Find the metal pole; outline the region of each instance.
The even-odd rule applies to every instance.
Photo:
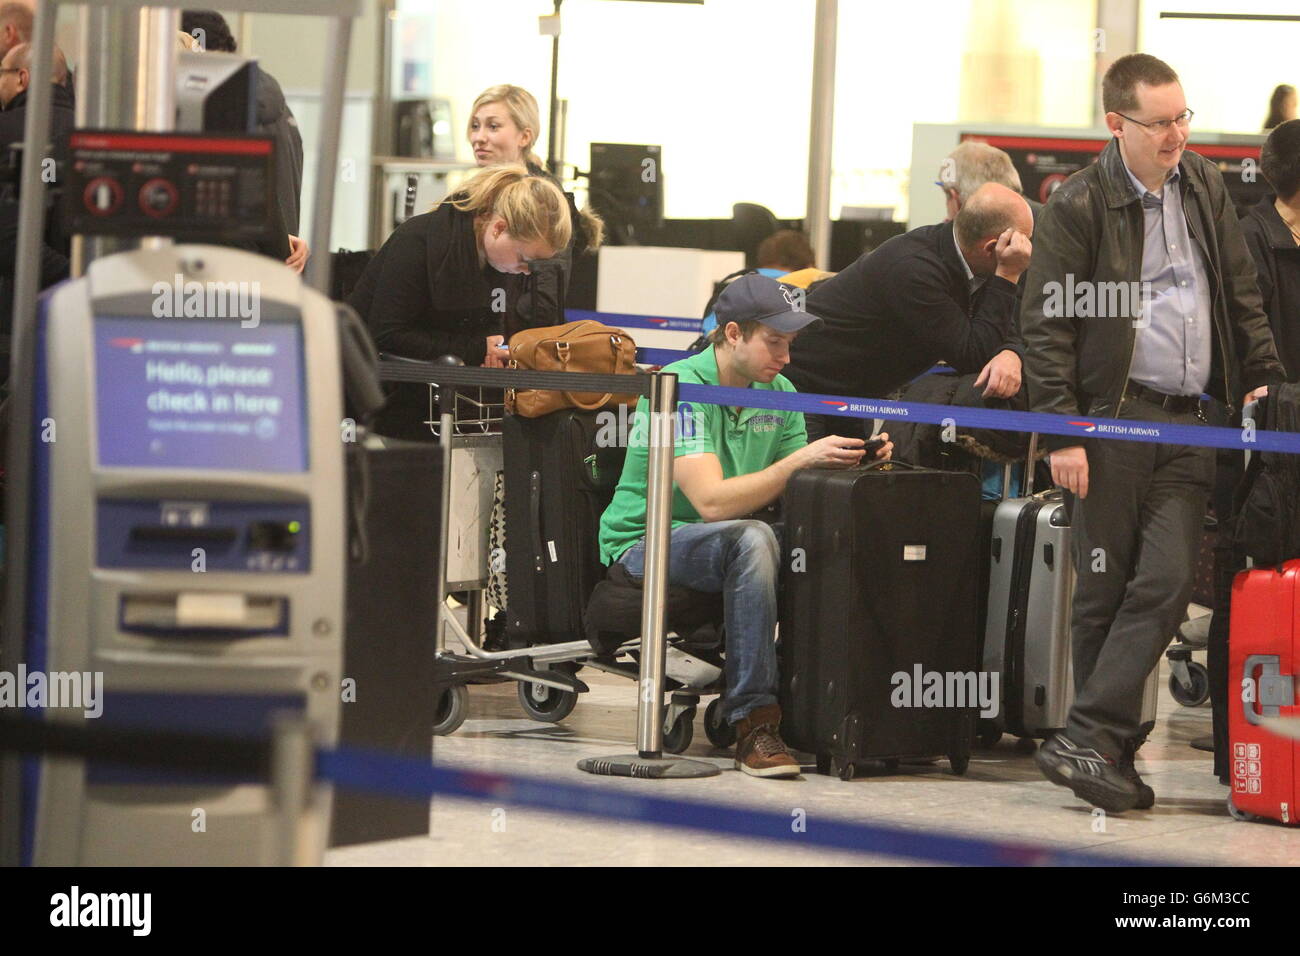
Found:
[[[10,383],[11,426],[8,431],[7,463],[6,528],[7,591],[3,637],[5,668],[12,670],[23,660],[26,626],[28,514],[32,428],[41,426],[32,421],[35,354],[35,316],[39,277],[40,248],[44,224],[45,186],[40,174],[42,163],[35,161],[49,139],[52,98],[52,55],[58,0],[48,0],[35,8],[31,76],[38,79],[29,85],[23,140],[29,147],[21,171],[12,326]],[[0,831],[0,861],[6,865],[19,863],[21,832],[17,814],[7,814]],[[9,809],[18,806],[20,764],[14,755],[4,755],[0,798]]]
[[[307,843],[303,840],[302,825],[312,784],[313,770],[313,747],[310,723],[300,715],[284,715],[274,721],[273,728],[271,781],[275,804],[277,866],[307,866],[317,862],[307,857]]]
[[[135,125],[138,130],[162,132],[173,130],[175,123],[175,73],[180,14],[177,9],[147,8],[139,10],[140,52],[137,62],[136,84]]]
[[[329,293],[331,259],[329,245],[332,225],[331,221],[337,172],[341,133],[343,104],[352,21],[349,16],[332,19],[325,49],[336,51],[337,63],[327,59],[320,116],[321,127],[311,229],[310,255],[305,276],[307,283],[325,295]]]
[[[437,612],[435,638],[435,654],[442,654],[446,647],[446,619],[452,615],[446,604],[446,581],[449,544],[451,485],[451,468],[452,464],[455,392],[455,386],[439,386],[437,400],[439,416],[439,448],[441,463],[439,482],[439,510],[438,553],[435,584],[436,588]]]
[[[135,128],[142,131],[166,132],[174,129],[176,112],[175,93],[175,75],[180,13],[176,9],[144,8],[139,11],[139,52],[136,75]],[[149,236],[141,239],[141,248],[160,248],[173,244],[171,237]]]
[[[830,266],[830,225],[829,208],[833,134],[838,0],[816,0],[812,96],[810,115],[810,139],[806,213],[804,225],[814,251],[818,268],[828,270]]]
[[[551,175],[561,179],[559,154],[557,139],[557,114],[559,110],[557,90],[558,66],[560,35],[557,29],[552,38],[552,60],[550,82],[550,105],[547,167]],[[554,0],[554,15],[559,18],[562,0]]]
[[[644,588],[641,627],[640,693],[638,700],[638,752],[641,757],[660,757],[662,749],[663,695],[666,658],[666,606],[673,484],[672,473],[677,381],[676,374],[659,372],[652,376],[648,407],[650,412]]]

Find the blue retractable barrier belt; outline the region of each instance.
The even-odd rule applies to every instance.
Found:
[[[1300,452],[1300,434],[1198,425],[1183,425],[1101,417],[1072,418],[1054,414],[852,398],[810,393],[785,392],[683,383],[679,385],[679,401],[750,407],[862,418],[901,419],[922,423],[1072,436],[1080,439],[1103,438],[1256,451]]]
[[[565,309],[566,320],[570,322],[585,320],[593,320],[612,327],[652,329],[700,333],[702,328],[702,319],[696,318],[666,317],[612,313],[574,309]]]

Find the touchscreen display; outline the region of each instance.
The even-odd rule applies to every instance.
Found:
[[[300,472],[307,469],[302,332],[299,323],[264,321],[248,329],[238,320],[190,320],[100,316],[94,322],[98,452],[100,466]]]

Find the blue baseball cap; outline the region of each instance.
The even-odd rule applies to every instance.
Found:
[[[775,279],[758,274],[747,274],[737,278],[727,285],[717,299],[714,308],[719,328],[732,321],[756,320],[779,332],[790,333],[823,323],[821,319],[806,312],[804,306],[805,290],[785,285]]]

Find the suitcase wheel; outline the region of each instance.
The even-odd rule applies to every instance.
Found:
[[[1209,683],[1207,669],[1200,662],[1188,661],[1186,664],[1190,685],[1185,687],[1174,673],[1169,676],[1169,691],[1177,703],[1184,706],[1194,707],[1202,704],[1209,698]]]
[[[967,771],[969,764],[969,756],[961,756],[949,755],[948,760],[950,764],[950,768],[955,775],[964,775]]]
[[[728,749],[736,743],[736,732],[734,726],[725,722],[722,717],[721,706],[722,697],[718,697],[709,703],[705,712],[705,728],[708,739],[714,746],[720,749]]]
[[[1256,815],[1247,811],[1241,810],[1236,807],[1231,795],[1229,795],[1226,802],[1229,815],[1235,820],[1247,822],[1253,821],[1257,819]]]
[[[434,736],[448,735],[455,732],[463,723],[468,715],[469,695],[467,687],[463,684],[450,687],[444,690],[437,703],[435,714],[435,721],[432,732]]]
[[[674,722],[672,726],[664,730],[662,746],[665,752],[675,754],[684,753],[689,747],[693,738],[694,719],[696,714],[696,708],[692,707],[680,715]]]
[[[850,761],[840,763],[837,759],[832,758],[830,764],[830,772],[838,777],[843,781],[849,781],[854,778],[856,771],[856,767],[854,763]]]
[[[981,747],[987,749],[991,749],[1001,740],[1002,732],[990,720],[986,726],[980,728],[978,735],[978,742]],[[986,722],[981,721],[982,724]]]

